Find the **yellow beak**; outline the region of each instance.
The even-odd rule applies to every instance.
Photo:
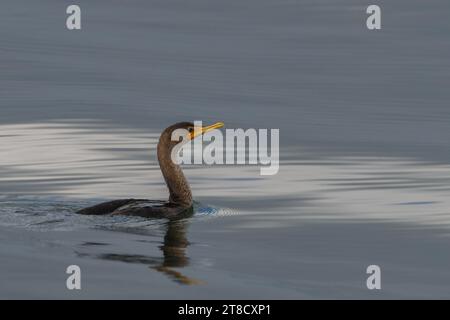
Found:
[[[190,134],[190,140],[192,140],[199,136],[204,134],[207,132],[220,128],[224,126],[224,123],[222,122],[218,122],[214,124],[209,126],[201,127],[194,127],[193,133],[192,131]]]

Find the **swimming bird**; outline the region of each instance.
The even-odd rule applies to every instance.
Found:
[[[123,199],[106,202],[80,210],[76,213],[84,215],[108,215],[106,214],[137,216],[152,218],[175,218],[187,212],[192,211],[193,202],[191,190],[189,184],[184,175],[180,166],[172,161],[171,155],[174,147],[181,143],[192,140],[208,132],[222,127],[224,124],[219,122],[209,126],[201,127],[195,127],[193,123],[189,122],[181,122],[170,126],[163,131],[159,139],[157,147],[157,156],[160,168],[169,191],[169,198],[167,201],[155,200],[133,199]],[[178,129],[184,129],[184,131],[179,131],[185,136],[180,136],[179,140],[172,140],[172,133]]]

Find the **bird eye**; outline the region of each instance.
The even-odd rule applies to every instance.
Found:
[[[194,129],[191,127],[187,130],[191,133],[192,133]]]

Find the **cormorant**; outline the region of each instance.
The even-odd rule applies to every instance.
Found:
[[[152,218],[175,218],[187,211],[192,210],[193,201],[190,187],[179,165],[175,164],[171,158],[172,149],[182,141],[191,140],[206,133],[207,132],[222,127],[224,124],[220,122],[204,127],[195,127],[193,123],[189,122],[179,122],[165,129],[161,135],[157,147],[157,154],[159,165],[170,193],[168,201],[154,200],[132,199],[123,199],[106,202],[78,211],[77,214],[90,215],[107,215],[105,214],[138,216]],[[187,134],[186,139],[181,139],[177,141],[172,141],[172,133],[178,129],[185,129]]]

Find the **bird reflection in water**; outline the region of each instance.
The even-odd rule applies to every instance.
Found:
[[[108,253],[94,256],[99,259],[113,261],[119,261],[127,263],[143,264],[148,265],[150,269],[155,270],[164,274],[177,283],[184,285],[197,285],[205,282],[186,276],[174,268],[183,268],[189,265],[189,259],[186,250],[190,243],[187,238],[187,230],[190,222],[189,219],[193,214],[193,210],[191,209],[184,214],[176,219],[171,219],[165,224],[166,230],[163,243],[160,247],[164,257],[153,257],[141,255],[119,254]],[[79,256],[92,256],[89,254],[84,254],[78,253]]]
[[[177,271],[171,268],[182,268],[189,265],[189,258],[186,253],[186,249],[190,244],[187,238],[187,229],[189,221],[185,219],[181,220],[169,221],[163,244],[160,248],[163,253],[163,259],[162,263],[156,266],[151,266],[151,268],[165,274],[178,283],[188,285],[202,284],[201,281],[188,277]]]

